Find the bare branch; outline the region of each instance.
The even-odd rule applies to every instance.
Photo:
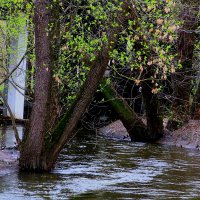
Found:
[[[34,49],[34,47],[31,49],[26,51],[25,53],[17,65],[12,69],[10,73],[6,75],[6,77],[0,82],[0,86],[1,85],[7,81],[10,77],[11,75],[12,77],[12,74],[16,71],[23,61],[28,53],[29,53],[29,51]]]

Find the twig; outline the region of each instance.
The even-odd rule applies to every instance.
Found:
[[[29,52],[29,51],[34,49],[34,47],[31,49],[26,51],[25,53],[19,62],[11,71],[7,76],[6,74],[6,77],[0,82],[0,86],[1,85],[7,81],[10,77],[17,69],[25,58],[26,56]]]

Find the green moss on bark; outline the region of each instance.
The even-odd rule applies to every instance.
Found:
[[[146,127],[142,120],[138,118],[138,117],[130,107],[126,101],[119,95],[111,84],[107,84],[105,79],[102,84],[102,91],[104,95],[105,99],[107,99],[113,110],[118,116],[120,120],[121,120],[128,132],[130,136],[132,141],[146,141]]]

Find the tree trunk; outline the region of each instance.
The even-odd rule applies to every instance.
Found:
[[[36,64],[35,85],[34,98],[34,102],[32,111],[30,119],[30,126],[28,132],[25,136],[24,141],[25,141],[22,148],[20,158],[20,169],[35,169],[40,166],[41,160],[41,153],[43,148],[44,142],[44,137],[46,130],[47,117],[49,112],[48,107],[50,95],[52,78],[52,74],[51,49],[50,35],[48,30],[49,26],[50,18],[50,0],[35,0],[35,13],[34,17],[35,29],[35,34]]]
[[[147,135],[148,141],[153,142],[157,141],[159,139],[163,136],[163,123],[162,112],[160,108],[158,96],[157,94],[152,93],[153,86],[152,81],[150,78],[151,77],[151,73],[149,70],[144,76],[145,81],[142,82],[142,93],[143,101],[146,113],[147,127]]]
[[[116,44],[118,36],[123,29],[123,25],[127,24],[128,20],[135,18],[135,12],[129,1],[128,2],[124,1],[122,5],[122,10],[118,13],[116,21],[118,21],[119,25],[108,30],[107,34],[108,38],[108,42],[102,46],[102,50],[97,53],[96,60],[91,64],[91,68],[84,84],[78,95],[76,100],[72,106],[55,128],[54,131],[45,134],[45,122],[49,119],[47,106],[48,104],[49,94],[52,88],[50,88],[51,82],[51,74],[49,69],[40,70],[40,72],[45,72],[49,75],[46,79],[45,74],[43,74],[43,80],[40,74],[36,74],[38,80],[36,84],[35,102],[31,122],[30,131],[25,141],[24,147],[21,153],[20,160],[20,167],[22,170],[33,171],[47,171],[51,170],[60,152],[64,146],[70,139],[73,135],[77,124],[87,107],[90,103],[95,92],[99,84],[103,77],[109,61],[109,54],[110,52]],[[46,40],[49,39],[47,35],[45,26],[48,27],[49,16],[45,4],[50,3],[46,0],[36,0],[36,40],[49,42],[42,45],[42,43],[38,42],[36,50],[38,56],[37,67],[40,69],[42,65],[49,66],[50,56],[51,56],[50,49],[50,42]],[[40,85],[39,83],[44,83],[45,87]],[[45,52],[41,52],[41,50],[48,50]],[[37,121],[41,126],[36,125]],[[44,56],[41,60],[40,55]],[[44,63],[45,58],[48,62]],[[38,100],[39,93],[41,97]],[[41,30],[43,30],[42,34],[37,34],[41,33]]]
[[[51,40],[50,42],[51,48],[51,56],[50,54],[53,70],[53,78],[51,84],[50,96],[49,100],[49,104],[48,106],[49,112],[46,125],[46,132],[48,132],[52,131],[58,121],[61,108],[60,106],[59,97],[59,83],[58,83],[56,78],[59,70],[59,66],[60,46],[60,18],[59,20],[60,15],[59,6],[58,2],[55,1],[54,3],[51,3],[52,8],[51,9],[51,16],[50,21],[51,27],[49,31],[50,36]]]
[[[172,129],[176,129],[189,119],[190,109],[191,82],[194,74],[192,67],[192,63],[195,41],[195,31],[198,25],[197,15],[198,11],[198,6],[194,6],[191,2],[186,5],[185,3],[183,10],[181,14],[181,19],[183,22],[183,24],[179,31],[178,42],[177,40],[178,59],[183,67],[178,70],[172,75],[173,85],[173,97],[174,99],[172,105],[172,110],[173,114],[171,119],[168,124],[168,128],[172,130]]]
[[[106,80],[105,79],[102,85],[102,91],[105,98],[108,102],[112,108],[113,110],[117,115],[119,119],[120,119],[127,130],[131,139],[131,141],[144,142],[148,141],[146,129],[146,127],[144,123],[142,121],[136,114],[128,104],[117,92],[114,87],[110,84],[106,84]]]
[[[192,111],[192,117],[195,119],[200,119],[200,83],[198,83],[197,91],[196,91],[193,101],[192,108],[191,113]],[[199,7],[200,3],[198,0],[196,8],[197,13],[196,14],[200,13],[199,12]],[[199,21],[197,17],[197,26],[199,26]],[[199,72],[196,73],[199,75]],[[195,15],[196,17],[198,16],[196,15]],[[197,29],[199,28],[197,27],[196,27]],[[199,38],[199,35],[198,36]]]
[[[118,36],[123,29],[125,24],[127,24],[128,20],[132,20],[136,18],[136,13],[130,1],[123,1],[122,5],[122,9],[117,13],[117,17],[116,21],[117,21],[119,25],[115,27],[110,28],[107,32],[108,42],[102,46],[102,50],[97,54],[96,59],[91,65],[91,69],[81,90],[76,100],[62,120],[56,128],[54,132],[51,136],[53,143],[48,141],[46,143],[47,148],[51,150],[47,156],[48,158],[48,165],[47,169],[50,170],[55,162],[60,152],[66,143],[71,139],[74,134],[74,131],[79,121],[83,115],[86,109],[89,105],[102,79],[107,67],[109,60],[110,60],[109,53],[113,50],[117,43]],[[55,136],[56,136],[53,140],[52,138]]]

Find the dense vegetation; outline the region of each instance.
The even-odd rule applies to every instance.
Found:
[[[110,1],[92,0],[81,1],[43,0],[28,1],[20,0],[1,0],[0,5],[0,12],[2,20],[0,27],[1,36],[0,43],[2,59],[1,68],[5,71],[1,81],[1,85],[12,76],[6,67],[12,60],[7,58],[14,50],[9,48],[10,41],[18,37],[18,32],[28,31],[28,47],[25,57],[28,61],[26,97],[29,101],[33,101],[32,111],[29,124],[22,142],[18,144],[21,152],[20,161],[21,170],[47,171],[51,169],[64,145],[72,138],[80,120],[93,123],[89,127],[96,128],[99,124],[91,120],[93,113],[101,112],[101,105],[106,105],[109,110],[106,114],[111,118],[115,112],[115,119],[121,119],[130,134],[132,141],[154,142],[163,136],[163,117],[170,118],[168,125],[168,129],[176,129],[191,118],[199,118],[200,89],[198,77],[199,73],[199,1],[195,0],[178,2],[171,0],[148,0],[134,1],[126,0],[122,1],[114,0]],[[147,124],[143,123],[140,117],[142,113],[146,118]]]

